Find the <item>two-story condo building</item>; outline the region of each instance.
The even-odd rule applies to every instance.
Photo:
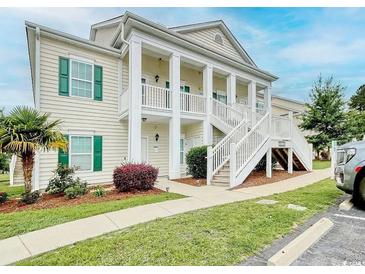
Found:
[[[290,173],[294,169],[311,169],[311,149],[293,121],[293,112],[303,107],[300,103],[271,95],[272,83],[279,78],[272,74],[259,68],[223,22],[217,21],[168,28],[126,11],[124,15],[92,25],[89,39],[84,39],[26,21],[26,30],[32,78],[34,102],[35,108],[43,112],[51,113],[51,118],[63,120],[62,129],[69,142],[69,151],[37,152],[33,183],[34,189],[45,189],[53,171],[59,163],[80,168],[76,174],[90,184],[111,183],[114,168],[124,161],[147,162],[159,168],[159,175],[175,179],[186,175],[185,155],[191,147],[199,145],[215,145],[208,148],[208,183],[233,187],[243,182],[261,158],[267,155],[267,176],[271,176],[271,158],[272,152]],[[13,181],[17,180],[17,164],[13,160]]]

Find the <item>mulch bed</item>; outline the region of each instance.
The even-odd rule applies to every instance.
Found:
[[[273,170],[272,173],[272,178],[267,178],[266,175],[266,171],[264,170],[262,171],[253,171],[242,184],[234,188],[234,189],[243,188],[268,184],[273,183],[287,179],[299,176],[308,173],[308,171],[293,171],[293,174],[289,174],[287,171],[283,170]]]
[[[171,180],[173,181],[189,185],[194,186],[203,186],[207,185],[207,183],[206,179],[195,179],[191,177],[185,177],[187,178],[182,178]]]
[[[72,206],[87,203],[96,203],[114,200],[120,200],[138,196],[143,196],[154,195],[162,193],[163,191],[156,188],[146,191],[119,192],[114,188],[110,186],[103,186],[106,190],[105,196],[97,197],[91,191],[96,187],[91,187],[88,192],[84,195],[73,199],[68,199],[62,194],[58,194],[52,195],[44,193],[41,197],[35,204],[27,205],[20,203],[19,199],[11,199],[0,205],[0,213],[18,212],[25,210],[32,210],[54,208],[68,206]]]

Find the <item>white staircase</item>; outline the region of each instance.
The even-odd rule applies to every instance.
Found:
[[[226,128],[232,128],[222,140],[212,148],[208,148],[208,161],[207,178],[208,184],[233,188],[242,183],[254,169],[259,162],[272,147],[271,137],[274,136],[271,130],[271,113],[266,113],[262,114],[258,112],[254,114],[256,123],[250,128],[250,122],[247,118],[243,119],[234,127],[230,119],[222,120],[220,117],[221,112],[215,112],[212,116],[222,124],[226,124]],[[290,123],[286,124],[288,134],[287,138],[294,153],[298,166],[302,166],[308,171],[312,170],[312,149],[304,137],[291,118]],[[247,113],[243,112],[241,115],[248,117]],[[224,108],[218,104],[216,104],[220,108]],[[226,121],[231,122],[228,126]],[[226,111],[230,107],[226,106]]]
[[[226,134],[229,134],[235,127],[239,125],[242,120],[247,120],[247,112],[238,110],[219,101],[215,99],[212,99],[212,115],[210,115],[210,120],[211,124]]]

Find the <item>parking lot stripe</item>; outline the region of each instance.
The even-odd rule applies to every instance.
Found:
[[[333,214],[334,216],[346,218],[359,220],[364,221],[365,221],[365,218],[364,217],[360,217],[348,215],[340,214]]]

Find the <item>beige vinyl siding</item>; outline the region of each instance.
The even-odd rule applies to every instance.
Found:
[[[112,26],[114,27],[110,27],[100,28],[96,30],[95,38],[95,42],[103,46],[110,46],[111,40],[117,28],[117,26]]]
[[[216,27],[217,28],[212,28],[194,31],[187,33],[182,34],[190,38],[203,45],[221,53],[221,54],[238,61],[242,61],[247,63],[247,62],[238,52],[227,38],[220,29]],[[214,40],[216,34],[220,34],[223,40],[223,44],[222,45],[218,43]]]
[[[128,132],[128,124],[125,122],[120,122],[118,118],[118,99],[117,94],[118,80],[118,59],[105,54],[101,54],[55,40],[47,38],[41,37],[41,55],[40,59],[41,63],[40,88],[41,92],[40,97],[40,111],[51,113],[51,119],[61,119],[63,122],[61,128],[63,133],[68,134],[72,131],[90,133],[103,136],[103,170],[98,172],[87,171],[77,172],[77,176],[91,184],[102,183],[110,183],[112,180],[112,175],[114,168],[127,158]],[[103,66],[103,101],[95,101],[91,99],[74,97],[58,96],[58,64],[60,56],[69,58],[70,55],[78,56],[94,60],[95,64]],[[57,151],[46,153],[40,153],[40,188],[43,189],[47,186],[49,180],[58,163],[58,155]]]
[[[161,124],[143,123],[142,126],[141,137],[148,137],[148,163],[154,166],[159,168],[159,176],[164,176],[168,175],[169,165],[169,124]],[[158,132],[159,136],[159,140],[157,141],[155,140],[155,136]]]
[[[218,143],[215,141],[219,141],[225,137],[225,134],[221,131],[220,130],[213,126],[213,142],[216,143]]]
[[[181,66],[180,75],[181,80],[182,84],[183,84],[190,87],[190,93],[193,94],[202,95],[204,94],[203,87],[203,74],[200,70],[194,69],[190,67],[185,66]]]

